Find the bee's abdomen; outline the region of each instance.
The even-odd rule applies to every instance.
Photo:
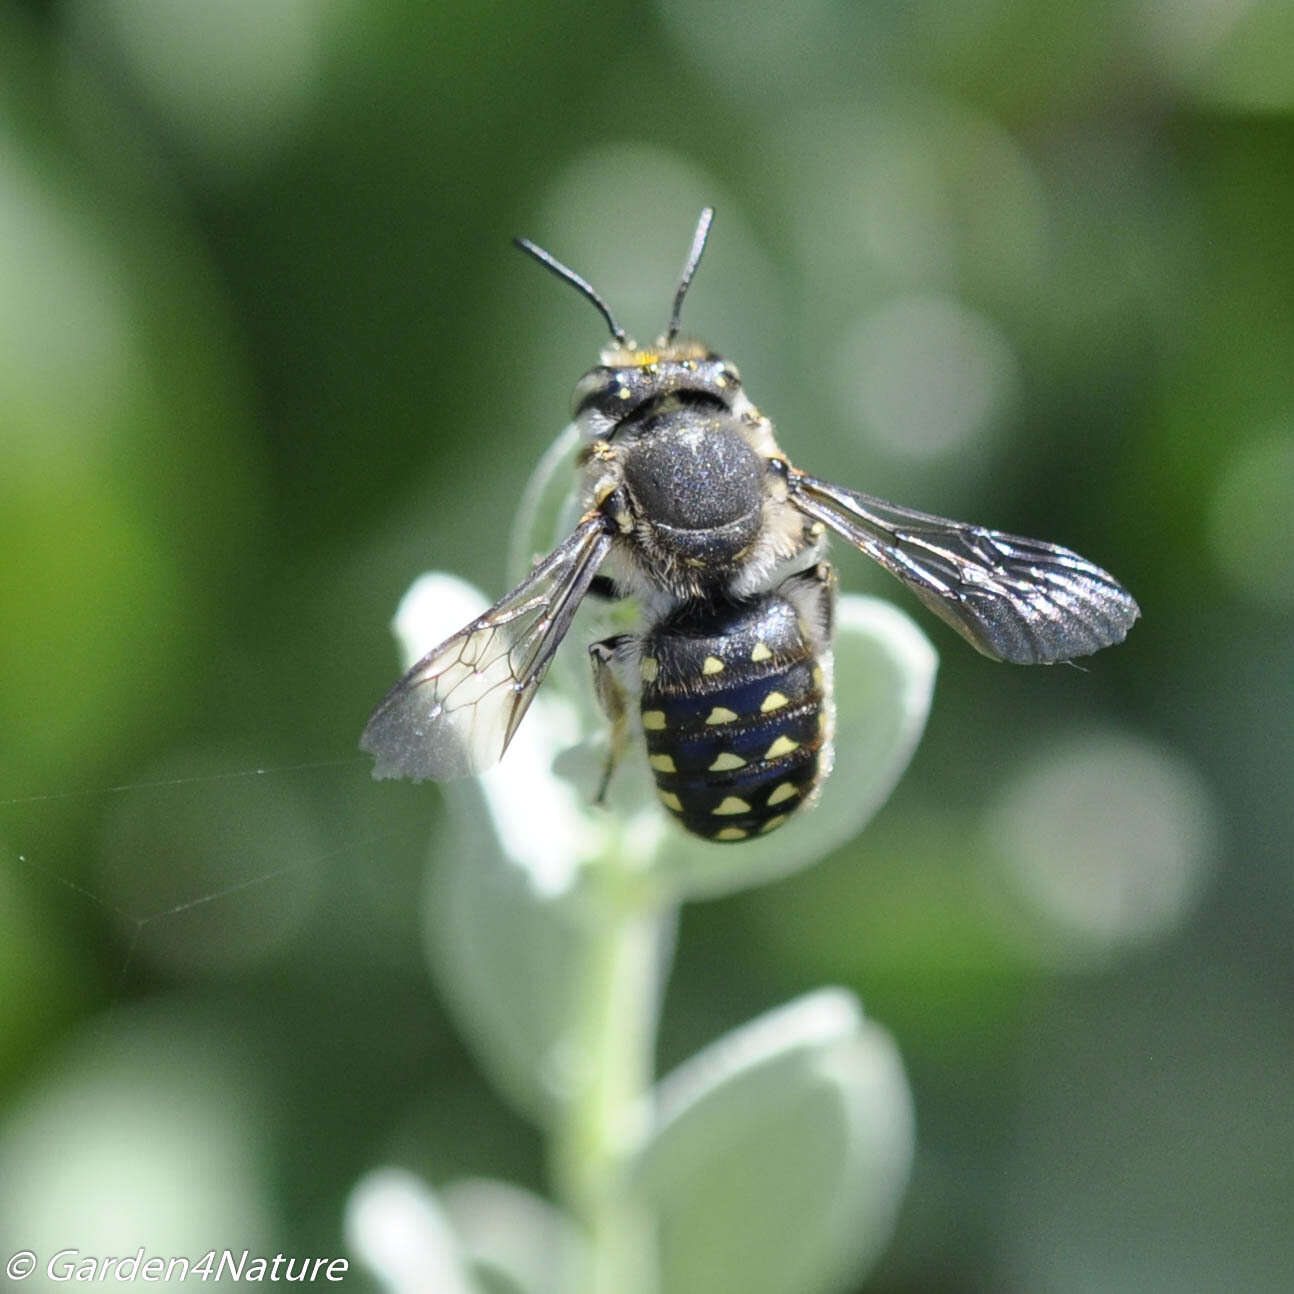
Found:
[[[642,644],[642,722],[660,799],[686,829],[709,840],[738,841],[773,830],[810,798],[820,778],[828,713],[821,665],[791,602],[773,593],[755,604],[702,610],[689,606],[645,635]]]

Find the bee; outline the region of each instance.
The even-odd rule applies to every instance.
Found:
[[[1030,665],[1067,661],[1122,641],[1140,612],[1130,594],[1108,573],[1066,548],[910,510],[817,478],[793,466],[776,441],[773,425],[749,400],[736,366],[699,342],[679,339],[681,309],[705,248],[714,211],[702,210],[677,288],[667,328],[653,345],[640,349],[588,281],[525,238],[515,244],[582,294],[602,315],[613,338],[574,389],[579,521],[510,593],[415,664],[378,705],[364,731],[360,746],[376,757],[374,776],[443,780],[480,772],[503,757],[585,595],[636,599],[640,626],[589,646],[596,695],[612,726],[607,778],[633,730],[641,732],[661,803],[688,832],[716,842],[741,841],[770,832],[813,801],[833,762],[832,625],[835,579],[824,553],[832,531],[892,573],[977,650],[997,660]]]

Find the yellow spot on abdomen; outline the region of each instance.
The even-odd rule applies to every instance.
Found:
[[[741,757],[731,752],[721,752],[708,767],[708,771],[726,771],[744,767],[747,761]]]
[[[705,720],[707,725],[716,725],[728,723],[738,718],[736,713],[724,707],[715,706]]]
[[[679,798],[674,792],[661,790],[658,793],[659,800],[668,808],[676,812],[681,812],[683,807]]]
[[[642,712],[642,722],[645,730],[662,730],[666,727],[664,711],[659,710],[651,710]]]
[[[770,658],[773,654],[766,644],[762,642],[758,642],[752,650],[749,658],[754,662],[762,661]]]
[[[712,837],[716,840],[733,841],[745,839],[749,833],[745,829],[733,826],[722,828]]]
[[[799,743],[785,735],[781,735],[769,747],[764,756],[764,760],[772,760],[791,753],[799,748]]]
[[[772,691],[761,702],[760,709],[762,713],[767,713],[788,705],[788,698],[779,691]]]
[[[780,814],[769,819],[759,828],[760,834],[765,834],[775,829],[785,823],[789,819],[790,814]]]
[[[711,812],[716,816],[726,816],[746,813],[750,811],[750,804],[736,796],[728,796]]]
[[[723,671],[725,667],[724,662],[719,658],[712,655],[708,655],[703,662],[702,671],[704,675],[712,675]]]
[[[782,782],[768,795],[767,804],[771,806],[781,803],[798,795],[798,790],[795,785],[789,782]]]
[[[649,763],[652,768],[659,772],[672,773],[677,771],[675,763],[672,757],[668,754],[654,754],[649,756]]]
[[[641,679],[645,682],[654,682],[658,675],[658,662],[656,658],[648,656],[644,656],[641,661],[640,668]]]

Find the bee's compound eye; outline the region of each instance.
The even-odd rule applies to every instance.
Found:
[[[590,370],[577,384],[573,396],[573,411],[576,416],[590,408],[595,408],[613,415],[619,407],[627,404],[632,395],[618,370],[603,366]]]
[[[605,387],[607,378],[606,369],[596,368],[585,374],[577,383],[572,396],[572,403],[573,411],[577,413],[592,401],[596,399],[599,392]]]

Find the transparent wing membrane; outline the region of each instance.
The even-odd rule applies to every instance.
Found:
[[[787,478],[793,504],[807,515],[826,524],[908,586],[932,610],[986,656],[1016,664],[1054,663],[1089,654],[1123,640],[1140,611],[1135,601],[1111,575],[1080,556],[1060,546],[970,525],[911,510],[789,470]]]
[[[605,519],[597,514],[587,519],[509,594],[414,665],[379,704],[365,728],[359,745],[376,757],[374,777],[403,777],[415,780],[447,780],[484,771],[500,759],[516,731],[611,542]]]

